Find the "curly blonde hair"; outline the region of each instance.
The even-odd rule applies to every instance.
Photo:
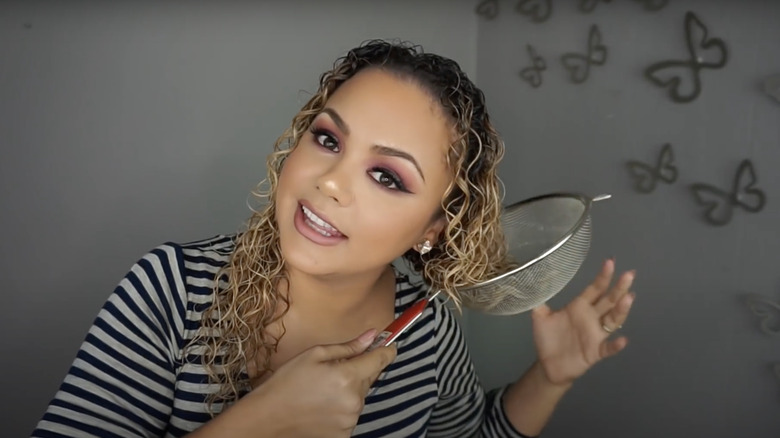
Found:
[[[432,250],[424,256],[410,248],[403,256],[432,288],[439,289],[459,306],[458,289],[487,279],[505,268],[507,253],[499,220],[503,193],[496,169],[504,153],[504,146],[489,119],[483,93],[467,77],[455,61],[423,51],[421,47],[405,43],[371,40],[353,49],[335,62],[333,68],[321,75],[318,90],[293,119],[290,127],[279,137],[267,162],[267,189],[254,192],[257,197],[267,200],[265,208],[252,214],[244,231],[238,234],[229,262],[216,274],[214,301],[204,315],[201,328],[191,344],[199,349],[211,383],[218,385],[218,389],[208,400],[210,412],[215,401],[233,403],[251,385],[243,371],[248,363],[257,359],[259,376],[270,371],[270,359],[280,341],[265,329],[284,315],[290,303],[278,291],[279,281],[286,281],[285,262],[281,255],[275,208],[275,192],[285,159],[339,86],[364,68],[376,68],[415,82],[430,94],[450,120],[455,134],[446,160],[454,176],[442,199],[440,214],[446,218],[446,225]]]

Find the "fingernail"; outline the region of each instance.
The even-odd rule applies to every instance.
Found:
[[[636,297],[634,293],[629,293],[628,295],[629,297],[627,301],[627,309],[630,309],[633,305]]]
[[[361,335],[358,339],[361,344],[367,344],[371,343],[374,339],[376,335],[376,329],[372,329]]]

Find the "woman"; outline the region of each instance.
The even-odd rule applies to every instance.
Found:
[[[608,260],[592,285],[564,309],[553,312],[544,304],[532,312],[538,360],[518,381],[486,395],[477,379],[458,324],[447,306],[434,300],[414,327],[390,346],[366,350],[378,332],[428,291],[397,271],[391,262],[403,256],[425,281],[458,303],[458,288],[485,280],[507,264],[499,220],[501,199],[496,171],[504,147],[488,118],[483,95],[453,61],[404,45],[372,40],[352,50],[322,76],[319,90],[295,117],[268,160],[268,206],[253,215],[242,233],[182,245],[166,244],[151,252],[134,266],[102,309],[61,387],[33,436],[140,436],[245,437],[438,436],[532,436],[540,433],[557,403],[575,379],[596,362],[625,348],[626,338],[608,339],[609,333],[624,323],[634,296],[629,291],[635,273],[626,272],[611,286],[615,262]]]

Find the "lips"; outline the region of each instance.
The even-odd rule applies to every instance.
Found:
[[[328,245],[337,243],[346,239],[346,236],[323,215],[315,210],[307,203],[299,203],[296,215],[295,225],[299,232],[316,243]]]
[[[302,204],[301,208],[306,219],[307,225],[311,226],[314,230],[319,232],[327,237],[338,236],[342,235],[339,230],[329,223],[317,215],[309,208]]]

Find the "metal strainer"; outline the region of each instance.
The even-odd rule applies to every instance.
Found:
[[[505,208],[501,218],[502,226],[513,263],[506,272],[476,285],[459,290],[464,306],[487,314],[506,315],[522,313],[540,305],[562,290],[571,280],[579,269],[589,250],[591,238],[591,226],[590,209],[592,202],[607,199],[612,195],[601,195],[591,198],[578,194],[555,193],[536,197],[513,204]]]
[[[488,280],[459,290],[464,306],[484,313],[498,315],[510,315],[525,312],[545,302],[563,289],[578,271],[590,248],[591,234],[590,208],[593,202],[608,199],[612,196],[605,194],[590,198],[580,194],[555,193],[531,198],[505,207],[501,217],[502,227],[512,262],[504,272]],[[438,295],[439,291],[413,305],[376,337],[370,349],[391,343],[420,317],[428,302]]]

